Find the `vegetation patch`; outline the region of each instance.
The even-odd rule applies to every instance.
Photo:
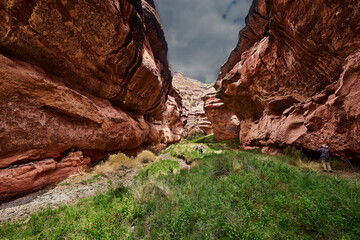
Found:
[[[300,155],[293,149],[287,155],[269,156],[256,152],[241,151],[235,140],[217,143],[207,138],[203,139],[183,140],[181,144],[174,145],[162,153],[172,156],[182,155],[197,161],[197,167],[190,170],[180,169],[178,163],[170,160],[159,161],[146,166],[138,172],[134,186],[127,188],[112,188],[105,194],[83,200],[76,205],[61,207],[55,210],[49,209],[32,216],[29,222],[0,227],[0,238],[11,239],[357,239],[360,234],[360,179],[349,180],[332,175],[320,174],[308,167],[300,167],[293,163]],[[194,149],[194,145],[204,144],[206,150],[202,158]]]
[[[181,170],[180,169],[179,163],[171,160],[164,160],[152,164],[141,169],[136,177],[138,179],[146,179],[151,177],[155,178],[159,176],[160,175],[165,175],[170,174],[177,173]]]

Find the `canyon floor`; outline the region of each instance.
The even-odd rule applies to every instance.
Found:
[[[108,161],[92,168],[90,172],[79,173],[67,179],[54,188],[2,206],[0,217],[2,224],[0,228],[0,238],[11,239],[53,239],[62,238],[67,239],[100,238],[165,239],[169,238],[201,239],[238,238],[251,239],[272,238],[270,239],[297,238],[304,239],[315,237],[323,239],[352,239],[359,234],[358,225],[360,218],[360,174],[357,168],[344,162],[333,161],[334,173],[322,173],[320,163],[299,158],[300,152],[295,149],[288,151],[288,155],[270,156],[263,154],[256,150],[246,152],[240,149],[237,141],[215,142],[212,135],[183,141],[164,150],[157,156],[147,151],[132,159],[122,154],[112,155]],[[195,145],[205,145],[203,157],[194,149]]]
[[[0,204],[0,225],[25,219],[25,223],[30,219],[30,215],[42,210],[45,208],[51,208],[53,209],[68,204],[74,204],[78,202],[82,199],[91,197],[98,194],[108,191],[110,187],[129,186],[133,185],[134,178],[140,169],[149,163],[136,162],[132,163],[126,162],[124,164],[120,164],[120,168],[112,168],[104,173],[99,174],[95,166],[87,172],[80,172],[72,176],[55,186],[47,188],[6,203]],[[189,169],[191,165],[187,165],[182,159],[170,156],[169,153],[164,153],[156,157],[155,161],[159,161],[167,159],[178,162],[180,167],[184,169]]]

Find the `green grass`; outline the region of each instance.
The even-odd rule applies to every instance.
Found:
[[[163,175],[175,173],[180,171],[180,167],[178,163],[174,161],[170,160],[162,160],[164,161],[156,162],[154,163],[141,169],[138,174],[135,178],[138,179],[143,180],[147,179],[151,177],[156,177],[160,175]]]
[[[88,199],[83,200],[75,205],[63,206],[55,210],[47,209],[31,216],[30,222],[23,224],[19,223],[10,225],[10,224],[0,227],[0,239],[92,239],[122,239],[127,238],[130,234],[130,227],[134,219],[136,219],[139,212],[137,207],[133,201],[132,195],[127,188],[119,188],[115,190],[111,189],[105,194],[100,194]]]
[[[136,184],[130,188],[119,188],[83,201],[76,205],[61,207],[56,210],[46,210],[33,216],[27,224],[8,225],[0,228],[0,239],[19,239],[360,239],[360,181],[319,174],[309,169],[301,169],[290,164],[293,160],[293,156],[269,156],[256,152],[247,152],[240,150],[237,141],[215,143],[211,137],[203,137],[172,146],[168,151],[171,155],[182,155],[196,160],[199,165],[191,170],[179,170],[178,163],[168,160],[153,163],[142,169],[138,174]],[[193,145],[201,143],[205,145],[205,151],[202,159],[193,149]],[[300,155],[294,150],[289,150],[288,155]]]
[[[191,171],[181,171],[179,175],[169,176],[163,176],[160,180],[171,191],[166,198],[157,195],[151,196],[142,203],[148,213],[139,223],[136,234],[136,238],[156,239],[300,239],[356,239],[360,234],[359,224],[360,220],[360,189],[359,184],[351,184],[347,180],[324,176],[320,176],[311,170],[300,170],[272,157],[244,152],[227,151],[221,154],[209,154],[199,166]]]

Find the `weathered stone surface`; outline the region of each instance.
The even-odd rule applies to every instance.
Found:
[[[197,111],[196,113],[195,111],[196,120],[198,127],[203,131],[205,135],[208,135],[213,133],[213,130],[212,125],[205,113],[204,111]]]
[[[179,129],[175,127],[178,102],[167,96],[171,90],[171,75],[167,60],[167,44],[152,1],[136,0],[102,1],[98,0],[82,1],[34,0],[0,1],[0,169],[2,173],[11,166],[29,163],[39,164],[46,159],[62,159],[69,149],[81,150],[85,158],[90,157],[94,161],[104,158],[108,153],[116,151],[132,151],[140,147],[160,147],[180,139]],[[29,192],[40,188],[37,182],[27,184]],[[57,179],[58,170],[45,172],[49,178]],[[69,175],[64,173],[59,176]]]
[[[219,96],[228,108],[235,113],[241,122],[240,141],[244,146],[265,146],[269,149],[291,145],[311,150],[315,150],[321,143],[327,143],[333,155],[356,160],[360,159],[359,103],[360,99],[359,70],[360,28],[359,24],[360,14],[360,2],[355,0],[335,1],[327,0],[307,1],[254,0],[247,19],[247,26],[240,32],[238,44],[221,70],[216,86]]]
[[[211,87],[207,84],[201,83],[200,81],[186,77],[180,72],[176,72],[173,77],[173,85],[174,89],[178,92],[182,99],[181,105],[183,109],[182,113],[182,117],[185,123],[184,130],[184,135],[186,136],[201,129],[206,135],[212,133],[212,127],[205,114],[203,106],[204,104],[202,97],[205,96]]]
[[[22,195],[29,192],[29,188],[33,191],[39,190],[46,186],[57,183],[70,175],[81,171],[88,168],[87,167],[90,162],[90,158],[84,158],[81,150],[76,152],[70,152],[67,157],[63,158],[60,162],[58,162],[51,158],[42,160],[34,163],[30,163],[12,167],[9,169],[0,169],[0,202],[10,199],[13,197]]]
[[[236,116],[230,111],[220,99],[216,97],[216,93],[212,92],[207,94],[204,98],[204,107],[207,118],[210,120],[213,130],[215,139],[219,141],[234,139],[239,137],[239,127],[240,123]]]

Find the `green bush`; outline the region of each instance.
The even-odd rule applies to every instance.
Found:
[[[285,155],[295,159],[300,159],[307,160],[307,158],[304,153],[300,150],[293,146],[290,146],[286,147],[283,151],[283,152]]]

